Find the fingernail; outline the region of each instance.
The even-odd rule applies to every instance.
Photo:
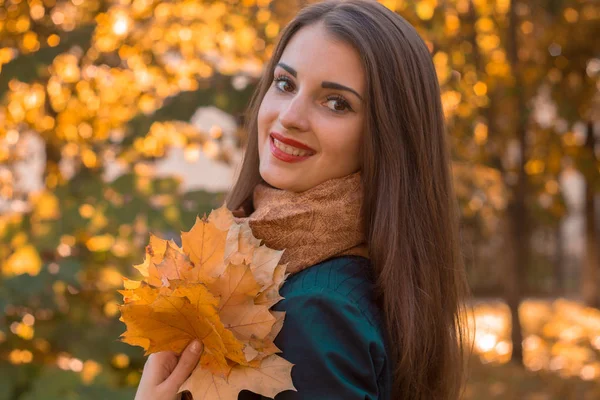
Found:
[[[200,343],[196,340],[194,340],[192,344],[190,349],[192,353],[198,354],[200,351],[200,347],[201,349]]]

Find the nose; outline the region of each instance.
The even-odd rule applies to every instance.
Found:
[[[282,101],[282,107],[280,111],[279,118],[281,125],[287,130],[307,131],[309,129],[308,110],[308,99],[303,98],[300,94],[296,94],[294,97],[286,101]]]

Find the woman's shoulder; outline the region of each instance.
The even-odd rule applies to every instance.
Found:
[[[343,256],[326,260],[290,276],[286,281],[280,291],[281,295],[288,301],[305,297],[318,298],[326,302],[348,304],[358,308],[369,323],[375,327],[379,328],[381,324],[381,312],[376,300],[375,291],[374,276],[369,259],[358,256]]]
[[[283,352],[282,356],[293,364],[292,377],[298,392],[286,391],[276,396],[275,400],[296,400],[319,399],[337,400],[362,399],[389,399],[390,373],[384,334],[379,318],[379,311],[374,299],[374,287],[369,260],[356,256],[344,256],[323,262],[290,276],[279,292],[285,298],[273,306],[273,310],[286,312],[283,327],[274,342]]]

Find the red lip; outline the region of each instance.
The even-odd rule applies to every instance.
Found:
[[[272,155],[276,158],[282,161],[289,163],[295,163],[300,162],[311,157],[311,155],[301,156],[296,156],[288,154],[284,152],[275,146],[274,139],[273,137],[269,137],[270,150]]]
[[[280,134],[276,132],[271,132],[270,135],[274,138],[290,146],[309,151],[316,153],[316,151],[315,150],[300,142],[296,141],[292,139],[286,138]]]

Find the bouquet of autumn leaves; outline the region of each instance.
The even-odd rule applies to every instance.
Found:
[[[237,399],[240,391],[246,389],[269,398],[284,390],[294,389],[291,378],[292,364],[276,354],[280,351],[273,342],[283,325],[284,312],[270,311],[271,307],[280,300],[279,290],[286,278],[286,264],[279,264],[282,252],[260,245],[260,240],[254,237],[247,222],[240,224],[236,223],[231,212],[224,206],[197,220],[189,232],[182,232],[182,249],[174,243],[151,235],[144,262],[136,267],[144,277],[140,282],[124,278],[124,290],[118,291],[123,295],[124,303],[121,307],[121,319],[128,328],[120,338],[126,343],[143,347],[147,354],[169,350],[180,354],[190,341],[197,339],[204,345],[198,366],[178,391],[189,391],[195,400],[214,399]]]

